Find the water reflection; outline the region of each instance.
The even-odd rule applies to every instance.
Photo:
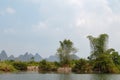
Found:
[[[120,80],[120,74],[72,74],[74,73],[68,74],[59,74],[55,73],[57,74],[53,73],[48,73],[42,74],[44,73],[30,72],[22,72],[18,73],[9,73],[5,74],[7,73],[3,74],[0,74],[0,80]]]
[[[55,80],[118,80],[118,79],[117,75],[109,74],[59,74],[59,79],[57,75],[57,79]],[[119,76],[120,78],[120,75]],[[116,76],[116,77],[115,78],[115,76]]]
[[[71,74],[61,74],[60,73],[59,78],[58,80],[73,80]]]
[[[113,80],[112,77],[113,79],[112,75],[108,74],[93,74],[92,76],[91,74],[91,79],[89,80]]]

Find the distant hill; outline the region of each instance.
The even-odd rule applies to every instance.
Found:
[[[34,61],[38,62],[42,60],[43,59],[37,52],[34,57]]]
[[[48,56],[50,57],[46,58],[47,61],[51,61],[52,62],[57,61],[58,63],[59,59],[58,55],[51,55],[53,56]],[[77,55],[73,54],[71,55],[71,59],[78,60],[79,58]]]
[[[47,58],[45,59],[48,61],[52,62],[57,61],[58,63],[59,59],[57,55],[52,55]]]
[[[30,61],[34,60],[34,61],[38,62],[42,60],[44,59],[37,53],[34,55],[30,53],[26,52],[24,55],[20,55],[17,57],[12,56],[14,55],[7,56],[7,54],[4,49],[3,51],[1,51],[0,55],[0,59],[1,61],[8,60],[12,60],[25,61]],[[45,58],[46,60],[52,62],[56,61],[59,62],[59,58],[58,55],[52,55],[47,58]],[[73,54],[72,53],[71,58],[76,60],[80,58],[76,55],[74,54]]]
[[[71,59],[77,60],[80,59],[77,55],[73,54],[71,55]]]
[[[8,58],[7,53],[3,50],[2,52],[1,50],[0,56],[0,60],[2,60],[2,61],[7,59]]]
[[[33,55],[28,53],[27,51],[24,55],[21,55],[17,57],[17,60],[22,61],[28,61],[32,60],[32,57],[35,57]]]
[[[37,62],[41,61],[43,59],[37,52],[35,55],[29,54],[28,52],[23,55],[20,55],[17,59],[17,60],[24,61],[32,61],[33,60]]]
[[[7,58],[9,60],[15,60],[15,57],[12,55]]]
[[[8,57],[6,52],[4,50],[2,51],[1,51],[0,55],[0,59],[1,61],[8,60],[12,60],[25,61],[29,61],[33,60],[37,62],[41,61],[43,58],[37,53],[34,55],[31,54],[27,52],[23,55],[19,55],[18,57],[13,57],[15,56],[11,55]]]

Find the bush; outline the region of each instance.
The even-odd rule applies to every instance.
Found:
[[[92,67],[87,60],[83,59],[81,59],[77,61],[76,60],[75,65],[72,69],[73,72],[80,73],[91,73],[92,71]]]
[[[31,61],[27,62],[27,65],[30,66],[38,66],[39,64],[39,62]]]
[[[23,62],[14,62],[13,65],[15,68],[16,69],[22,71],[28,70],[27,69],[27,64]]]
[[[94,71],[96,71],[102,73],[119,73],[119,69],[117,67],[114,63],[110,56],[111,55],[106,54],[102,54],[95,60]]]
[[[45,72],[48,71],[57,71],[57,67],[54,62],[47,62],[46,60],[42,60],[39,64],[39,71]]]
[[[15,68],[10,64],[4,62],[0,62],[0,71],[6,72],[10,72],[15,71]]]

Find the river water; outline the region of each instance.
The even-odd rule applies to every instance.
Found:
[[[0,80],[120,80],[120,74],[73,74],[75,73],[67,74],[57,74],[51,73],[43,74],[36,72],[20,72],[18,73],[6,73],[0,74]]]

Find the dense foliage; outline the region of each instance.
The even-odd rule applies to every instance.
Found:
[[[88,38],[90,42],[91,51],[91,55],[90,55],[89,59],[97,59],[95,58],[99,57],[99,55],[106,53],[107,49],[107,45],[108,41],[107,43],[108,39],[108,35],[106,34],[102,34],[97,37],[89,36],[88,37]]]
[[[46,72],[51,71],[57,71],[58,65],[58,63],[56,62],[49,62],[45,60],[41,60],[43,61],[40,61],[39,66],[39,71],[41,72],[45,72],[48,71]]]
[[[84,59],[78,59],[80,60],[76,60],[75,65],[72,69],[73,72],[82,73],[91,73],[92,71],[92,67],[89,62],[88,60]]]
[[[31,61],[27,62],[26,61],[27,66],[38,66],[39,64],[39,62]]]
[[[60,46],[57,50],[58,55],[60,60],[61,66],[70,66],[71,59],[71,55],[72,53],[76,53],[77,51],[75,47],[73,46],[73,42],[69,40],[64,39],[66,40],[62,41],[60,41]]]
[[[7,72],[12,72],[17,70],[12,66],[13,65],[9,63],[4,61],[5,62],[0,62],[0,71]]]
[[[118,64],[119,66],[120,57],[119,57],[117,52],[113,49],[112,48],[110,49],[106,48],[109,47],[107,45],[108,41],[107,43],[108,39],[108,35],[106,34],[102,34],[98,37],[96,37],[88,36],[88,37],[90,41],[91,49],[91,54],[89,58],[90,61],[94,61],[93,66],[93,71],[99,73],[119,73],[119,67]]]
[[[14,62],[13,65],[15,69],[22,71],[26,71],[27,69],[27,64],[24,62]]]

